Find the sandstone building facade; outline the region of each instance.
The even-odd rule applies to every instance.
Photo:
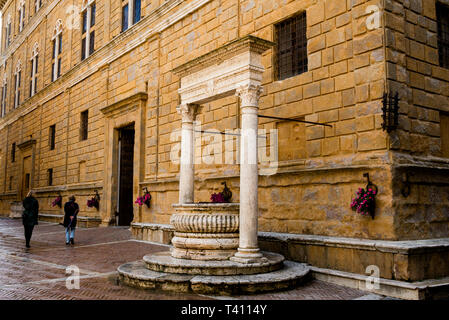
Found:
[[[0,149],[0,214],[8,217],[29,189],[38,197],[42,219],[59,219],[63,210],[51,202],[60,194],[65,202],[69,195],[75,194],[81,209],[81,220],[88,225],[132,224],[136,235],[146,226],[167,225],[178,198],[179,164],[172,160],[180,139],[174,132],[181,127],[181,118],[176,109],[179,105],[179,77],[172,71],[179,66],[243,37],[250,35],[273,42],[274,46],[263,55],[263,91],[259,104],[259,114],[305,121],[301,122],[259,117],[259,128],[267,130],[266,149],[275,144],[270,130],[277,129],[277,170],[259,177],[259,227],[264,232],[397,241],[448,238],[449,229],[449,0],[433,0],[151,0],[106,1],[102,0],[2,0],[2,27]],[[212,163],[200,160],[196,165],[195,202],[204,202],[222,188],[221,182],[226,181],[233,193],[233,202],[239,202],[239,170],[236,143],[232,134],[219,141],[211,131],[237,130],[241,123],[238,97],[228,97],[204,105],[197,119],[201,126],[197,141],[202,154],[196,155],[199,160],[218,144],[232,146],[216,148]],[[449,267],[447,260],[441,270],[425,275],[412,271],[411,261],[393,253],[387,257],[372,256],[373,261],[384,261],[383,277],[391,279],[422,279],[447,274]],[[367,185],[367,174],[378,189],[374,219],[354,213],[349,206],[358,188]],[[398,125],[391,130],[384,130],[383,98],[385,93],[399,95]],[[354,248],[334,259],[329,248],[327,261],[315,263],[342,270],[361,273],[362,269],[344,264],[347,253],[354,259],[362,259]],[[146,187],[152,197],[150,208],[133,203]],[[98,192],[100,208],[88,208],[86,202]],[[272,152],[264,150],[260,154],[273,161]],[[391,267],[406,259],[408,267]]]

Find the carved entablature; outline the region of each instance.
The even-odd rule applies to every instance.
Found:
[[[264,70],[261,60],[262,53],[274,45],[272,42],[252,36],[248,36],[239,39],[178,67],[172,71],[181,78],[181,87],[179,91],[181,98],[181,104],[203,104],[217,99],[235,94],[237,89],[241,87],[260,87]]]

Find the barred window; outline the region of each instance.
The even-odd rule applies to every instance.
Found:
[[[87,140],[88,136],[88,110],[85,111],[81,113],[80,126],[80,141],[85,140]]]
[[[276,51],[276,58],[275,62],[276,70],[276,76],[277,80],[282,80],[308,71],[307,43],[306,26],[306,12],[302,12],[302,13],[279,23],[275,25],[275,40],[277,44]]]
[[[449,68],[449,6],[445,5],[441,3],[437,2],[436,7],[437,14],[438,36],[439,61],[440,66],[444,68]]]

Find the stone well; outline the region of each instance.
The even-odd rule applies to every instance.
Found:
[[[170,222],[175,228],[174,238],[172,240],[173,248],[170,254],[175,258],[198,260],[226,260],[233,256],[237,251],[239,243],[239,204],[235,203],[198,203],[196,204],[181,204],[173,205],[175,212],[172,216]]]
[[[181,86],[179,90],[181,101],[178,111],[182,118],[181,151],[179,183],[179,204],[173,205],[175,212],[170,219],[175,231],[172,241],[173,247],[170,251],[147,255],[143,260],[122,265],[117,269],[122,282],[138,287],[215,294],[254,293],[292,288],[308,278],[310,270],[307,265],[291,262],[285,262],[282,255],[260,251],[257,238],[258,226],[258,162],[257,155],[258,105],[260,96],[263,90],[261,85],[263,69],[261,54],[271,47],[271,42],[251,36],[246,36],[185,64],[173,70],[181,78]],[[242,116],[241,125],[240,170],[240,203],[194,203],[194,143],[193,124],[204,103],[235,94],[241,99],[240,107]]]

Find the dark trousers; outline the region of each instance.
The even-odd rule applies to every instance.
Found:
[[[32,237],[32,233],[34,228],[34,225],[30,226],[24,226],[25,230],[25,234],[26,244],[29,245],[31,237]]]

